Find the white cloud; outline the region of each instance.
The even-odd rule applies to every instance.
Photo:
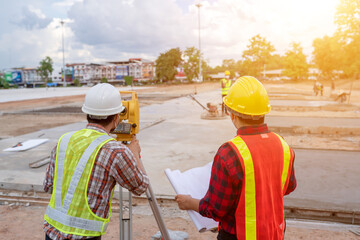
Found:
[[[51,19],[46,17],[42,12],[40,9],[35,8],[32,6],[24,6],[22,9],[22,15],[20,18],[16,18],[16,20],[12,20],[13,23],[28,30],[31,30],[35,28],[45,28],[51,21]]]
[[[74,3],[78,2],[82,2],[84,0],[66,0],[62,1],[53,3],[53,6],[56,7],[71,7]]]
[[[48,55],[52,58],[57,66],[62,66],[62,54],[60,18],[57,14],[61,14],[68,9],[67,18],[65,26],[65,44],[66,62],[91,62],[111,60],[122,60],[132,57],[139,57],[154,59],[161,53],[175,47],[185,48],[192,46],[198,47],[198,11],[194,0],[111,0],[104,1],[94,0],[66,0],[54,2],[50,6],[46,0],[30,0],[14,3],[13,7],[6,5],[7,9],[3,11],[7,16],[0,16],[1,20],[8,19],[0,24],[0,68],[15,66],[36,66],[41,59]],[[293,0],[246,0],[242,1],[234,0],[208,0],[201,2],[201,35],[202,51],[205,58],[210,60],[211,65],[221,64],[222,59],[232,58],[236,60],[240,59],[243,51],[249,43],[249,39],[257,34],[265,37],[274,44],[279,53],[283,54],[293,41],[301,42],[307,54],[311,54],[313,40],[326,34],[331,35],[334,30],[333,17],[338,0],[304,0],[300,2]],[[17,16],[16,24],[8,25],[16,19],[10,16]]]

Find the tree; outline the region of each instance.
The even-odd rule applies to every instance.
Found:
[[[41,78],[41,80],[45,82],[45,86],[49,80],[49,75],[50,77],[53,71],[53,63],[52,59],[48,56],[44,59],[40,61],[40,65],[37,69],[37,71]]]
[[[188,47],[184,52],[183,56],[184,62],[183,66],[185,75],[186,75],[188,82],[192,82],[193,80],[194,79],[199,78],[199,50],[194,47]]]
[[[272,54],[275,50],[274,46],[264,38],[262,37],[258,34],[250,39],[250,43],[247,47],[248,49],[244,51],[242,56],[243,58],[243,69],[245,74],[247,75],[260,76],[261,72],[264,68],[264,65],[269,63],[271,61],[272,55]]]
[[[182,61],[182,57],[181,56],[182,54],[179,48],[174,48],[164,53],[161,53],[159,57],[157,58],[155,62],[156,66],[156,75],[157,79],[163,82],[169,81],[174,79],[174,78],[177,73],[176,67],[178,67]]]
[[[213,70],[212,70],[211,66],[209,66],[207,61],[203,60],[202,61],[201,65],[202,69],[203,80],[205,81],[205,80],[210,78],[209,74],[211,74]]]
[[[8,89],[10,87],[8,82],[7,81],[6,82],[4,78],[0,77],[0,88],[3,88]]]
[[[337,11],[335,17],[335,22],[337,26],[337,30],[336,35],[340,37],[340,40],[343,47],[343,57],[342,61],[345,74],[356,77],[360,75],[360,25],[360,0],[341,0],[339,6],[338,4]]]
[[[322,38],[318,38],[313,41],[313,46],[314,50],[313,52],[314,62],[317,67],[321,72],[324,77],[328,79],[332,77],[333,71],[339,69],[341,60],[341,47],[339,43],[339,39],[336,37],[331,37],[325,36]]]
[[[75,78],[73,82],[74,85],[76,86],[80,86],[80,82],[78,78]]]
[[[236,63],[234,59],[224,59],[222,63],[223,72],[224,71],[229,71],[230,73],[230,77],[231,79],[235,77],[236,67]]]
[[[306,60],[306,56],[303,52],[303,48],[300,45],[300,43],[295,43],[295,42],[291,44],[292,49],[288,50],[285,55],[284,62],[285,69],[283,72],[284,75],[289,77],[293,79],[294,80],[302,80],[308,77],[307,76],[309,66]]]
[[[353,40],[360,35],[360,1],[358,0],[340,0],[340,4],[338,5],[337,10],[335,17],[335,22],[337,26],[337,33],[341,35],[343,39],[352,41]]]
[[[267,70],[280,69],[284,68],[284,57],[279,55],[280,54],[274,54],[273,56],[272,54],[271,61],[266,64],[266,68]]]

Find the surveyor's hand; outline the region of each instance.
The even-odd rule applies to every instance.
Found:
[[[180,194],[175,196],[175,199],[178,204],[179,208],[182,210],[193,210],[197,212],[199,212],[199,200],[197,199],[192,198],[190,195],[184,195]]]
[[[128,146],[128,147],[131,151],[135,157],[137,164],[137,165],[142,172],[146,174],[145,168],[143,166],[140,155],[141,149],[139,143],[139,142],[136,137],[136,135],[134,135],[132,140]]]
[[[128,148],[132,151],[133,155],[137,158],[140,158],[140,154],[141,150],[139,143],[139,142],[136,137],[136,135],[134,135],[132,140],[128,146]]]

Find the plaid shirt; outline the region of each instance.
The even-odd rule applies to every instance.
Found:
[[[93,213],[102,218],[107,218],[109,214],[111,195],[113,189],[117,183],[129,190],[134,194],[139,195],[146,191],[149,181],[148,177],[138,168],[135,158],[131,151],[124,145],[116,141],[109,141],[101,148],[96,158],[90,178],[87,193],[87,198],[89,206]],[[56,156],[56,145],[51,154],[51,159],[46,171],[46,176],[43,184],[45,192],[51,193],[53,185]],[[87,237],[76,235],[62,233],[45,221],[44,222],[44,231],[50,238],[55,240],[66,239],[86,239]],[[107,133],[105,129],[101,126],[96,124],[88,124],[86,128],[95,130],[102,133]]]
[[[224,143],[219,149],[215,157],[214,158],[209,188],[205,196],[200,200],[199,207],[199,213],[203,216],[214,219],[219,222],[220,228],[231,234],[236,234],[235,214],[240,197],[243,179],[243,172],[240,161],[237,155],[232,148],[229,143]],[[269,131],[266,123],[258,126],[250,126],[239,128],[237,132],[238,135],[250,135],[268,133]],[[294,168],[292,168],[291,174],[288,187],[286,193],[287,194],[291,193],[296,187],[296,181],[294,172]]]

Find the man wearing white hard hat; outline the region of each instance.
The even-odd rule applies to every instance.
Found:
[[[86,127],[79,131],[64,134],[60,139],[57,145],[52,151],[50,163],[46,171],[46,176],[44,182],[44,191],[52,193],[45,215],[44,225],[45,239],[59,240],[64,239],[101,239],[101,235],[105,234],[111,215],[111,204],[114,188],[117,182],[134,194],[139,195],[145,192],[149,183],[149,180],[139,159],[141,149],[138,141],[135,136],[127,147],[108,135],[120,122],[119,113],[124,110],[119,91],[109,83],[95,85],[87,92],[82,110],[87,116],[88,123]]]

